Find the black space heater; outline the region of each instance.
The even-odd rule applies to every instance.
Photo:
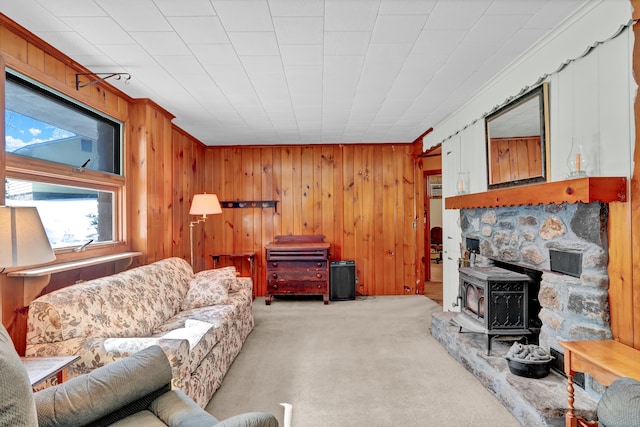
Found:
[[[347,260],[334,260],[330,262],[330,301],[336,301],[355,300],[355,295],[356,274],[355,265],[355,261]]]

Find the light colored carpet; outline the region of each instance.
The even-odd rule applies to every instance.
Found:
[[[383,296],[352,301],[334,301],[325,306],[319,299],[274,299],[272,305],[266,306],[262,297],[253,302],[256,325],[218,390],[206,409],[220,419],[247,411],[265,411],[276,415],[283,427],[283,402],[293,404],[292,427],[337,426],[359,427],[414,426],[478,426],[509,427],[520,425],[507,409],[447,352],[430,334],[431,313],[443,308],[423,295],[406,296]]]

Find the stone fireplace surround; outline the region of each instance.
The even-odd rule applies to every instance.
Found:
[[[608,205],[600,202],[572,204],[568,203],[526,206],[468,209],[460,209],[460,222],[463,243],[468,238],[479,240],[480,252],[483,256],[500,261],[541,271],[542,276],[538,298],[541,307],[539,318],[542,324],[538,343],[546,349],[561,353],[562,349],[558,342],[566,340],[611,339],[612,333],[609,324],[607,226]],[[551,270],[550,250],[581,255],[581,274],[577,277]]]
[[[542,272],[538,300],[541,307],[539,314],[541,323],[539,345],[561,356],[563,351],[557,342],[565,340],[608,339],[612,337],[609,321],[608,288],[608,253],[607,232],[608,204],[600,202],[566,203],[543,204],[460,209],[460,225],[463,243],[468,238],[479,240],[480,254],[494,260]],[[554,371],[545,379],[522,378],[510,374],[503,356],[511,344],[498,342],[494,356],[484,355],[483,340],[478,334],[461,333],[451,321],[452,312],[436,313],[432,319],[432,335],[444,345],[448,351],[496,395],[523,425],[564,426],[564,414],[566,410],[566,379]],[[581,255],[580,275],[576,277],[552,270],[549,250]],[[579,400],[585,405],[575,410],[588,418],[593,418],[597,401],[604,388],[587,377],[584,390],[578,388]]]

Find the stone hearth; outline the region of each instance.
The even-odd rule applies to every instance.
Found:
[[[431,324],[431,334],[446,348],[448,352],[479,380],[525,427],[547,426],[560,427],[565,425],[565,414],[567,406],[566,378],[553,371],[547,377],[540,379],[531,379],[514,375],[510,372],[504,356],[512,345],[511,341],[494,338],[491,356],[486,355],[486,338],[484,334],[464,332],[460,333],[458,327],[451,320],[456,313],[448,312],[437,312],[432,315]],[[576,387],[575,394],[576,414],[594,420],[597,401],[580,388]]]

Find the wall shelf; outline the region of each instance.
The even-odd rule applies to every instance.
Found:
[[[445,202],[445,209],[461,209],[517,206],[526,205],[572,203],[581,202],[585,203],[600,202],[604,203],[617,202],[627,202],[627,179],[623,177],[585,177],[541,184],[537,184],[492,190],[485,192],[446,197]]]
[[[221,201],[220,203],[223,208],[273,208],[277,211],[277,206],[278,200],[253,200],[249,201]]]
[[[123,271],[132,263],[133,257],[142,255],[142,252],[124,252],[113,254],[100,256],[62,263],[9,272],[7,276],[23,279],[24,285],[24,289],[23,302],[25,307],[38,296],[47,285],[50,279],[51,274],[63,272],[111,262],[115,262],[115,268],[116,272]]]

